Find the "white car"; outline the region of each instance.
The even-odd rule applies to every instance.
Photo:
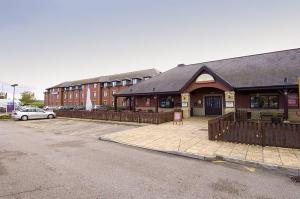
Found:
[[[33,107],[26,107],[24,108],[20,108],[20,109],[13,112],[12,114],[12,118],[16,120],[21,120],[25,121],[29,119],[43,119],[45,118],[52,119],[56,117],[56,114],[52,111],[46,111],[42,109]]]

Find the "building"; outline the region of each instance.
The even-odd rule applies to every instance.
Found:
[[[175,109],[182,109],[185,117],[219,115],[238,110],[245,110],[249,112],[249,117],[256,119],[259,117],[261,112],[282,112],[285,118],[291,120],[300,121],[298,76],[300,77],[300,49],[294,49],[233,58],[188,65],[181,64],[176,67],[158,75],[147,81],[123,90],[115,94],[116,98],[121,97],[125,97],[133,102],[132,110],[141,110],[158,112],[163,111],[172,111]]]
[[[131,86],[147,80],[161,73],[154,69],[147,69],[138,71],[119,74],[106,76],[102,76],[93,78],[74,81],[70,81],[59,84],[50,88],[46,89],[44,96],[45,105],[50,106],[78,105],[84,105],[86,102],[87,92],[89,87],[91,99],[93,105],[99,105],[114,106],[115,100],[114,102],[113,94]],[[119,98],[117,102],[119,106],[123,107],[128,106],[127,102],[124,98]]]

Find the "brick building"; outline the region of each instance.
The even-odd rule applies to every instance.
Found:
[[[106,76],[102,76],[88,79],[83,79],[81,80],[64,82],[55,86],[46,89],[46,91],[44,94],[44,101],[46,106],[53,106],[76,105],[85,105],[88,87],[89,87],[90,91],[91,100],[93,105],[99,105],[114,106],[114,99],[113,94],[131,86],[147,80],[161,73],[155,69],[147,69],[138,71],[119,74]],[[129,102],[126,97],[122,98],[118,98],[117,102],[119,107],[124,107],[129,106]]]
[[[252,120],[259,118],[260,114],[266,112],[270,114],[283,113],[285,119],[289,119],[292,121],[300,121],[299,93],[300,87],[300,48],[294,49],[260,54],[226,59],[188,65],[181,64],[151,79],[147,82],[143,82],[138,85],[134,85],[129,89],[125,89],[115,94],[116,99],[126,97],[133,101],[133,110],[161,112],[172,111],[175,109],[182,109],[185,117],[196,116],[211,116],[220,115],[238,110],[247,111]]]

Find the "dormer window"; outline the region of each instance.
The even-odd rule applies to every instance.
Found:
[[[108,83],[106,81],[104,84],[105,89],[107,86],[108,88]]]
[[[137,79],[133,79],[133,84],[137,84],[138,82],[138,80]]]
[[[150,79],[150,77],[144,77],[144,80],[146,80]]]
[[[84,89],[84,85],[82,85],[82,89]]]
[[[114,88],[117,84],[117,82],[115,81],[114,82],[113,80],[112,85]]]
[[[97,83],[94,83],[94,88],[97,88]]]
[[[69,87],[69,90],[72,90],[72,87]]]
[[[76,90],[77,89],[80,87],[76,86]]]
[[[126,86],[127,84],[127,80],[123,80],[122,83],[123,86]]]

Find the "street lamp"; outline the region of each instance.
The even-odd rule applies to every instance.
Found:
[[[11,85],[13,88],[13,109],[15,112],[15,87],[19,85],[17,84],[13,84]]]

